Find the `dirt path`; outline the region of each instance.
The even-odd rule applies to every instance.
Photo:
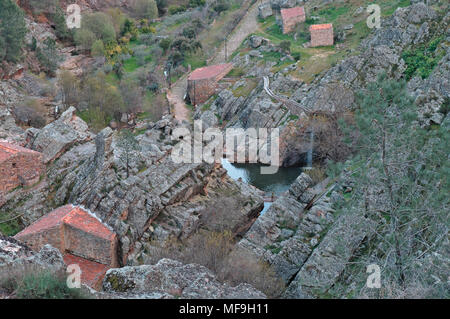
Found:
[[[190,111],[187,107],[184,101],[184,97],[186,93],[187,87],[187,74],[186,74],[176,82],[172,85],[172,89],[167,91],[167,98],[172,110],[174,116],[177,121],[182,122],[183,120],[188,121],[190,120]]]
[[[245,17],[241,21],[233,32],[228,37],[227,46],[227,50],[228,58],[236,50],[237,50],[242,43],[251,33],[255,32],[258,28],[258,21],[257,19],[258,15],[258,11],[259,1],[258,1],[251,7],[250,7]],[[225,47],[223,43],[220,49],[210,63],[211,64],[217,64],[225,62]]]

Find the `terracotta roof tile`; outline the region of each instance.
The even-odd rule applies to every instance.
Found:
[[[9,143],[4,141],[0,141],[0,162],[1,162],[13,156],[18,153],[25,153],[40,154],[40,153],[20,146]]]
[[[34,233],[38,233],[53,227],[61,224],[63,218],[67,215],[72,211],[73,207],[72,205],[67,205],[57,209],[42,217],[34,223],[29,226],[14,236],[16,239],[20,239],[20,237]]]
[[[310,31],[315,30],[320,30],[333,28],[332,24],[319,24],[315,25],[311,25],[309,29]]]
[[[222,73],[232,66],[231,62],[226,64],[221,64],[215,65],[199,68],[192,72],[189,77],[188,80],[197,80],[211,78],[216,76]]]
[[[304,7],[295,7],[293,8],[281,9],[281,15],[283,20],[294,17],[298,16],[302,16],[305,15]]]
[[[109,266],[103,264],[88,260],[87,259],[70,254],[64,254],[63,258],[66,265],[76,264],[79,265],[81,272],[81,282],[93,288],[97,288],[96,286],[100,284],[106,272],[109,268]]]
[[[83,231],[108,240],[114,238],[115,234],[97,219],[81,208],[77,207],[74,207],[71,212],[64,217],[63,220],[64,223]]]
[[[44,216],[40,219],[26,228],[15,236],[18,240],[22,236],[34,233],[38,233],[63,223],[91,234],[95,236],[110,240],[116,236],[114,232],[109,229],[96,218],[80,207],[75,207],[71,205],[66,205],[55,210]]]

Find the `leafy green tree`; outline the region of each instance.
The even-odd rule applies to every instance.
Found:
[[[279,46],[280,46],[281,50],[282,50],[287,53],[290,53],[291,51],[291,43],[292,45],[291,41],[287,40],[283,41],[282,41]]]
[[[171,45],[172,41],[170,38],[163,38],[165,39],[161,39],[159,43],[159,45],[163,50],[165,54]]]
[[[100,12],[97,12],[85,15],[84,15],[82,20],[81,29],[89,30],[95,35],[96,39],[100,39],[104,42],[112,41],[116,39],[116,34],[113,23],[110,18],[106,13]]]
[[[91,50],[91,55],[95,57],[99,57],[104,56],[105,52],[105,50],[104,45],[102,40],[96,40],[93,44]]]
[[[161,15],[165,13],[166,12],[167,4],[168,6],[167,0],[156,0],[156,2],[159,14]]]
[[[158,9],[157,4],[155,0],[135,0],[133,4],[133,8],[134,16],[135,16],[140,19],[153,19],[158,17]]]
[[[53,22],[55,26],[55,33],[57,37],[61,40],[71,40],[72,36],[72,32],[68,29],[65,16],[64,13],[60,7],[57,7],[54,13],[51,14],[50,17]]]
[[[117,35],[120,34],[126,20],[127,20],[126,16],[122,11],[120,8],[110,8],[106,11],[109,16],[112,23],[115,31]]]
[[[82,47],[82,49],[86,51],[91,49],[93,44],[96,40],[96,37],[94,33],[87,29],[80,28],[80,29],[76,31],[74,38],[75,42],[78,46]]]
[[[36,52],[37,57],[42,67],[45,72],[52,75],[56,70],[61,59],[58,53],[56,46],[56,41],[50,37],[45,40],[43,44],[44,44],[43,48],[38,48]]]
[[[5,60],[13,62],[16,62],[20,60],[22,56],[21,51],[24,46],[25,42],[26,27],[23,10],[19,8],[15,2],[11,0],[2,0],[0,3],[0,60]]]

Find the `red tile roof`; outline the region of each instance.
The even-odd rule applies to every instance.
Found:
[[[83,231],[105,239],[110,240],[114,238],[115,234],[108,228],[97,219],[83,209],[78,207],[74,207],[69,214],[66,215],[63,219],[64,223]]]
[[[73,227],[94,235],[95,236],[110,240],[116,236],[114,232],[113,232],[93,216],[83,209],[79,207],[75,207],[71,205],[66,205],[55,210],[46,215],[19,233],[14,237],[18,238],[33,233],[38,233],[42,231],[64,223]]]
[[[332,24],[319,24],[315,25],[311,25],[309,29],[310,31],[315,30],[320,30],[333,28]]]
[[[221,74],[222,73],[232,66],[232,64],[228,63],[227,64],[223,64],[215,65],[199,68],[192,72],[189,77],[188,80],[197,80],[211,78]]]
[[[281,9],[281,15],[283,20],[294,17],[301,16],[305,15],[304,7],[295,7],[293,8]]]
[[[28,235],[34,233],[38,233],[53,227],[61,224],[64,217],[72,211],[73,207],[72,205],[67,205],[57,209],[42,217],[37,221],[26,228],[19,233],[14,236],[16,238],[20,238],[21,236]]]
[[[79,265],[81,272],[81,282],[93,288],[97,288],[96,286],[100,284],[106,272],[109,268],[109,266],[103,264],[88,260],[87,259],[70,254],[65,254],[63,257],[64,261],[67,266],[73,264]]]
[[[9,142],[0,141],[0,162],[1,162],[13,156],[18,153],[27,153],[40,154],[40,153],[20,146],[8,143]]]

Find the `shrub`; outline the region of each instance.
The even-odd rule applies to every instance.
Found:
[[[43,70],[48,74],[52,74],[56,71],[60,57],[56,49],[56,44],[55,40],[49,37],[44,41],[44,45],[42,49],[37,47],[36,55],[40,63]]]
[[[158,17],[158,10],[157,3],[153,0],[135,0],[132,6],[133,12],[135,17],[142,19],[144,18],[147,19],[153,19]]]
[[[213,7],[214,11],[215,11],[220,14],[220,13],[229,9],[230,5],[228,2],[228,0],[217,0]]]
[[[182,5],[178,6],[174,5],[170,5],[172,6],[169,6],[168,10],[171,15],[172,15],[186,11],[186,6]]]
[[[96,40],[93,44],[91,48],[91,55],[95,57],[97,57],[104,56],[105,52],[105,50],[104,45],[102,40]]]
[[[85,29],[80,29],[78,30],[77,30],[74,37],[75,43],[79,46],[81,46],[83,50],[87,50],[86,51],[91,49],[93,44],[96,40],[96,35],[95,37],[94,33],[89,30]]]
[[[171,45],[172,41],[170,38],[163,38],[165,39],[161,39],[159,43],[159,45],[163,50],[165,54]]]
[[[86,298],[80,289],[72,289],[67,286],[66,280],[63,276],[59,276],[46,271],[35,274],[31,273],[26,275],[21,281],[17,283],[16,292],[17,297],[21,299],[79,299]]]
[[[320,167],[315,167],[305,172],[311,177],[313,184],[314,185],[315,185],[323,181],[326,177],[325,169]]]
[[[291,47],[291,41],[287,40],[283,41],[282,41],[279,46],[281,50],[282,50],[287,53],[290,53]]]
[[[184,263],[193,263],[205,266],[217,275],[217,279],[223,282],[228,282],[232,285],[237,285],[244,282],[248,283],[272,297],[278,296],[284,286],[281,280],[267,263],[257,259],[254,255],[244,254],[238,251],[232,251],[235,245],[235,241],[232,232],[227,230],[220,232],[200,231],[191,237],[188,242],[183,245],[175,239],[169,239],[164,247],[159,244],[155,244],[151,254],[151,263],[155,263],[162,258],[169,258],[178,260]]]
[[[194,7],[203,6],[206,4],[206,0],[189,0],[189,7],[194,8]]]
[[[94,34],[96,39],[100,39],[105,42],[117,39],[116,38],[116,33],[113,25],[109,16],[102,12],[97,12],[89,14],[83,16],[81,30],[85,29],[90,31]]]

